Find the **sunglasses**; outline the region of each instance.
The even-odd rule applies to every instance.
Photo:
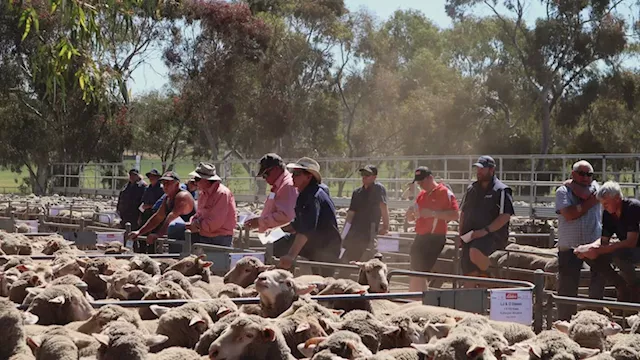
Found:
[[[592,177],[594,173],[592,172],[577,171],[576,173],[581,176],[586,177]]]
[[[203,179],[199,177],[195,177],[194,179],[194,183],[195,181],[196,183],[200,181],[201,180]]]
[[[294,177],[302,175],[307,174],[307,172],[303,170],[296,170],[292,172],[292,176],[294,176]]]
[[[270,173],[273,169],[273,167],[267,169],[263,172],[262,177],[264,179],[266,179],[269,175]]]

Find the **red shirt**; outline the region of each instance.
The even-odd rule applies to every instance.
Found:
[[[454,194],[445,185],[440,183],[428,193],[424,190],[422,190],[415,200],[419,210],[426,209],[437,211],[454,210],[458,211],[458,204]],[[444,220],[438,219],[431,217],[427,218],[423,217],[419,217],[416,221],[416,232],[421,235],[430,234],[439,234],[446,235],[447,231],[447,222]]]

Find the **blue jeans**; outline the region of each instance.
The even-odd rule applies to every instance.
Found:
[[[212,237],[207,237],[197,234],[192,234],[192,243],[201,243],[215,245],[231,247],[233,236],[229,235],[218,236]]]

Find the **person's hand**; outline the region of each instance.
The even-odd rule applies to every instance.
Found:
[[[245,221],[243,227],[246,229],[254,229],[259,227],[259,218],[254,218]]]
[[[389,231],[388,226],[384,226],[384,225],[379,229],[378,234],[379,235],[386,235]]]
[[[472,233],[471,239],[473,240],[474,239],[480,238],[485,236],[489,234],[488,233],[486,230],[482,229],[480,230],[474,230]]]
[[[146,238],[146,243],[150,245],[153,245],[158,238],[159,236],[156,234],[155,234],[151,233],[153,234],[148,234]]]
[[[282,269],[291,269],[292,265],[293,265],[294,257],[288,254],[281,257],[280,258],[278,267]]]
[[[140,233],[139,231],[134,231],[130,232],[127,238],[129,240],[134,240],[139,237]]]
[[[433,210],[429,209],[421,209],[420,212],[420,217],[427,218],[429,218],[434,217],[435,213]]]
[[[415,221],[415,208],[412,206],[408,208],[405,215],[407,221],[412,222],[410,221]]]
[[[591,260],[595,260],[599,255],[598,248],[596,247],[591,247],[585,254],[584,252],[584,257]]]

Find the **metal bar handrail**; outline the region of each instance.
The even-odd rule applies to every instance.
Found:
[[[390,270],[386,278],[390,281],[394,275],[401,275],[418,277],[456,280],[471,281],[480,283],[484,283],[502,285],[509,285],[516,286],[518,287],[511,290],[529,290],[534,291],[535,285],[527,281],[513,280],[479,277],[459,275],[439,273],[421,272],[409,270],[398,270]]]
[[[84,254],[78,257],[83,258],[106,258],[127,259],[141,254]],[[54,255],[12,255],[12,257],[28,257],[34,260],[51,260],[57,257]],[[145,254],[151,258],[179,258],[181,254],[175,253],[168,253],[164,254]]]
[[[377,293],[355,294],[323,295],[317,295],[311,296],[311,300],[322,301],[351,300],[368,300],[397,299],[423,297],[424,292],[407,292],[405,293]],[[172,300],[136,300],[118,301],[117,305],[124,307],[134,307],[156,305],[168,305],[177,306],[193,302],[205,302],[212,299],[176,299]],[[230,300],[237,304],[258,304],[260,301],[259,297],[251,298],[230,298]],[[105,305],[114,304],[112,301],[94,301],[90,303],[94,307],[100,307]]]
[[[640,304],[636,303],[602,300],[583,298],[562,296],[550,293],[550,295],[554,302],[575,305],[605,306],[611,308],[622,310],[627,310],[631,311],[640,312]]]
[[[204,249],[209,250],[220,252],[224,252],[233,253],[231,252],[240,253],[251,253],[258,252],[260,251],[255,251],[248,249],[246,249],[231,247],[202,243],[195,243],[191,245],[194,249],[197,247]]]

